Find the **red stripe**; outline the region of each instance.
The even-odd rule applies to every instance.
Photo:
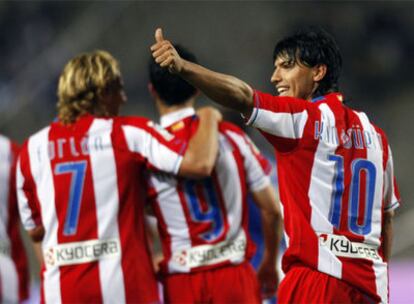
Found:
[[[144,164],[142,160],[138,162],[131,157],[131,153],[127,149],[127,145],[124,134],[121,130],[121,120],[116,119],[113,126],[112,139],[115,160],[118,185],[119,202],[118,221],[118,226],[122,251],[122,268],[125,290],[126,302],[130,303],[143,302],[159,302],[158,295],[157,284],[152,264],[151,255],[148,247],[144,216],[144,206],[146,194],[146,181],[143,175],[144,169]]]
[[[53,176],[53,182],[55,190],[55,208],[58,225],[57,240],[59,244],[89,240],[98,238],[98,222],[96,209],[96,205],[90,158],[86,155],[73,156],[70,149],[70,145],[66,144],[62,144],[63,154],[61,157],[57,156],[50,161],[51,169]],[[83,301],[98,302],[103,302],[99,277],[99,262],[90,263],[64,266],[60,266],[60,278],[61,298],[63,302],[79,302]],[[54,175],[56,165],[63,163],[75,161],[87,161],[87,166],[80,205],[79,218],[76,234],[72,235],[64,235],[64,228],[68,210],[70,186],[74,176],[71,173]],[[82,132],[73,133],[62,127],[57,124],[52,124],[49,134],[48,140],[54,144],[57,152],[57,139],[66,139],[66,143],[69,142],[70,137],[74,137],[76,150],[81,152],[81,142],[86,133],[87,128],[83,128]],[[86,125],[90,126],[91,121]]]

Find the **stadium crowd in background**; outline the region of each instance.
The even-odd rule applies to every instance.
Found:
[[[274,96],[254,90],[245,82],[235,77],[215,72],[180,57],[171,42],[164,40],[161,28],[155,31],[155,43],[150,47],[154,58],[161,66],[180,76],[218,103],[240,112],[246,120],[247,124],[257,128],[275,149],[278,171],[280,197],[283,207],[287,249],[283,257],[282,265],[285,276],[280,285],[278,292],[278,303],[334,303],[387,303],[389,295],[388,288],[388,262],[391,250],[392,228],[392,216],[400,200],[394,176],[392,155],[386,136],[381,129],[371,123],[365,113],[355,111],[344,104],[344,97],[339,92],[338,80],[342,64],[342,58],[335,40],[323,30],[316,28],[309,28],[280,40],[275,46],[273,59],[275,68],[270,80],[276,88],[278,96]]]
[[[33,135],[24,143],[17,164],[17,186],[20,214],[25,228],[35,242],[41,242],[43,261],[41,277],[41,302],[54,303],[66,302],[89,303],[145,302],[152,303],[159,301],[156,281],[146,241],[144,222],[144,206],[146,189],[145,170],[160,170],[189,177],[204,177],[209,175],[214,165],[218,149],[218,126],[221,116],[217,110],[207,108],[199,110],[200,127],[188,144],[170,134],[149,120],[139,117],[118,117],[119,108],[126,100],[120,69],[117,60],[103,50],[78,55],[67,63],[60,77],[58,87],[58,113],[56,121]]]
[[[278,275],[276,269],[276,263],[281,234],[281,213],[274,189],[270,183],[269,177],[271,166],[249,138],[239,127],[227,122],[221,122],[219,128],[219,154],[212,176],[199,181],[177,177],[159,172],[150,172],[150,198],[158,223],[164,258],[160,267],[164,293],[164,300],[168,303],[261,303],[262,298],[269,298],[275,295],[278,284]],[[149,66],[150,81],[149,89],[160,115],[160,125],[176,136],[187,142],[198,128],[200,122],[193,108],[199,91],[179,77],[162,68],[151,58]],[[248,231],[248,211],[247,198],[249,191],[261,210],[265,247],[261,263],[256,274],[249,262],[254,252],[254,246]],[[197,62],[195,56],[181,46],[175,46],[181,57],[192,62]]]

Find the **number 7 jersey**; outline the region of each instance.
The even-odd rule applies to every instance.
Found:
[[[157,129],[153,123],[144,118],[130,117],[118,117],[107,119],[86,115],[68,127],[55,122],[32,136],[25,143],[19,157],[17,168],[17,188],[20,213],[24,226],[27,230],[43,225],[45,233],[42,243],[43,255],[41,301],[51,303],[70,302],[79,303],[92,302],[97,303],[158,302],[157,284],[147,246],[143,214],[146,190],[143,172],[147,169],[157,169],[176,174],[182,159],[180,152],[184,146],[165,130]]]
[[[277,161],[280,197],[283,207],[287,251],[284,255],[282,263],[283,270],[287,272],[293,265],[304,265],[341,279],[358,288],[377,302],[388,302],[388,288],[387,265],[383,258],[382,231],[383,213],[397,207],[399,203],[399,196],[393,173],[393,164],[391,152],[384,132],[372,124],[364,113],[355,111],[342,104],[342,95],[336,93],[327,95],[310,102],[289,97],[277,97],[256,91],[254,95],[255,107],[247,123],[259,129],[262,133],[275,148]]]

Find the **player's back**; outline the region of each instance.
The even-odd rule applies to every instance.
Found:
[[[42,300],[53,303],[58,302],[158,302],[158,292],[144,232],[143,201],[146,193],[142,174],[144,167],[148,166],[144,150],[154,148],[151,139],[151,132],[148,120],[139,118],[115,118],[111,119],[97,118],[89,115],[81,118],[71,126],[64,126],[59,123],[54,123],[31,137],[26,143],[21,154],[18,172],[21,188],[34,190],[25,192],[21,199],[21,213],[30,215],[24,217],[26,230],[36,226],[41,222],[46,230],[42,243],[45,261],[42,277],[43,281]]]
[[[237,127],[229,123],[220,123],[219,154],[211,177],[200,180],[184,179],[160,173],[151,173],[150,182],[153,204],[158,221],[163,244],[164,260],[161,264],[161,270],[166,273],[199,271],[228,264],[239,264],[251,256],[253,248],[247,230],[247,206],[246,199],[247,191],[261,187],[262,183],[267,185],[268,181],[265,171],[268,163],[253,146],[247,136]],[[198,127],[198,119],[193,115],[176,121],[166,129],[187,142]]]
[[[344,105],[340,94],[331,94],[312,102],[279,98],[277,106],[289,108],[285,116],[293,114],[293,123],[296,139],[288,141],[279,140],[266,133],[277,149],[277,157],[281,199],[284,209],[286,234],[288,242],[288,249],[284,257],[284,271],[300,263],[344,280],[361,289],[375,299],[387,299],[386,278],[387,266],[383,259],[381,232],[383,212],[396,206],[398,200],[395,195],[390,150],[384,133],[370,122],[364,113],[355,111]],[[293,143],[294,148],[284,152],[280,145],[283,141]],[[280,124],[280,128],[284,128],[286,124]]]

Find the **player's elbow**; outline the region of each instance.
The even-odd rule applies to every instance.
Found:
[[[178,175],[183,177],[199,179],[205,178],[210,176],[212,173],[214,169],[214,162],[210,160],[208,160],[202,159],[204,160],[190,161],[184,161],[181,167],[180,168]]]
[[[34,242],[41,242],[43,239],[45,232],[44,227],[42,226],[38,226],[33,229],[29,230],[28,233],[31,238]]]
[[[193,177],[196,178],[205,178],[211,176],[212,173],[214,168],[214,163],[209,161],[203,161],[196,164],[193,169]]]

